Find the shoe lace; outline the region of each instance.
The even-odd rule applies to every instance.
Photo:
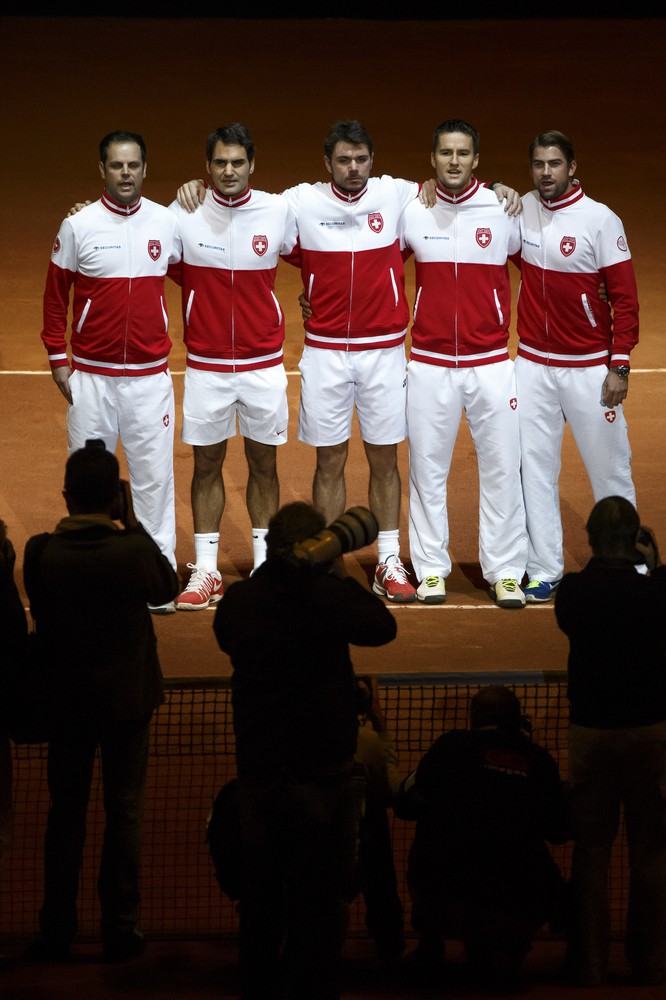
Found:
[[[433,575],[435,576],[426,576],[425,581],[427,587],[434,587],[438,586],[439,580],[439,576]]]
[[[201,568],[194,564],[187,563],[187,568],[192,570],[189,582],[186,589],[188,591],[194,590],[198,592],[204,591],[207,589],[212,589],[212,575],[210,571]]]
[[[517,586],[517,581],[514,579],[504,579],[500,582],[505,590],[510,593],[515,593]]]
[[[388,559],[384,565],[387,567],[385,577],[387,579],[391,579],[399,583],[404,584],[408,582],[407,577],[407,573],[402,563],[399,558],[392,558],[390,563]]]

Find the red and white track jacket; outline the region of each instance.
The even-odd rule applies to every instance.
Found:
[[[523,196],[521,222],[522,244],[521,281],[517,311],[518,355],[537,363],[561,367],[584,367],[603,364],[626,365],[639,337],[638,298],[632,262],[621,220],[606,206],[586,196],[577,182],[574,189],[557,200],[545,203],[535,190]],[[599,299],[598,289],[602,279],[607,289],[608,304]]]
[[[438,184],[436,188],[437,204],[428,209],[417,200],[407,206],[400,221],[399,232],[404,259],[414,253],[416,292],[411,340],[410,360],[446,367],[472,367],[507,360],[511,301],[511,287],[508,273],[507,258],[520,254],[520,226],[517,218],[509,218],[491,189],[481,186],[474,177],[465,190],[457,194],[448,193]]]
[[[143,198],[131,206],[119,205],[104,193],[101,199],[63,221],[55,241],[48,271],[43,305],[44,321],[42,336],[52,368],[68,365],[66,337],[70,291],[74,285],[70,344],[72,368],[91,373],[117,377],[150,375],[167,370],[170,343],[164,285],[168,263],[177,261],[176,219],[165,207]]]
[[[403,210],[418,194],[419,184],[385,176],[370,178],[361,192],[348,194],[331,183],[300,184],[284,192],[297,216],[299,240],[292,254],[284,255],[288,262],[300,267],[304,287],[313,315],[305,322],[305,344],[311,347],[357,351],[398,346],[403,343],[409,319],[409,308],[405,293],[403,264],[397,237],[398,220]]]
[[[208,187],[203,205],[194,213],[188,213],[174,201],[170,208],[178,222],[182,251],[182,262],[169,270],[169,275],[182,286],[184,337],[187,348],[187,367],[203,370],[225,372],[256,370],[281,364],[283,360],[284,316],[274,291],[276,270],[280,255],[292,250],[297,239],[296,220],[286,199],[281,196],[251,189],[234,198],[225,198],[214,188]]]

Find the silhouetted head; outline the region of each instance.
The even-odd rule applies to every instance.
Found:
[[[633,505],[624,498],[617,496],[609,496],[597,502],[590,513],[586,526],[590,546],[594,555],[598,557],[610,557],[634,559],[636,542],[640,526],[639,516]]]
[[[97,513],[108,513],[116,504],[120,486],[118,461],[115,455],[107,450],[102,440],[88,440],[84,448],[74,451],[69,457],[66,464],[63,495],[70,513],[84,514]]]
[[[510,689],[500,685],[491,685],[481,689],[472,699],[470,705],[470,723],[473,728],[497,728],[520,730],[525,728],[525,723],[519,699]]]
[[[310,505],[304,502],[297,501],[282,506],[270,520],[266,537],[267,558],[287,558],[291,555],[294,544],[316,535],[325,528],[326,524],[324,517]]]

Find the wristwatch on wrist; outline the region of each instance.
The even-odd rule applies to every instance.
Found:
[[[630,372],[630,368],[628,365],[612,366],[610,370],[620,377],[624,379],[628,378]]]

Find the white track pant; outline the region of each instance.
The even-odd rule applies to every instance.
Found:
[[[520,475],[519,427],[513,362],[508,360],[484,366],[455,369],[410,361],[408,367],[407,397],[410,473],[410,501],[409,524],[410,554],[416,576],[419,581],[428,575],[448,576],[451,570],[447,505],[447,482],[455,442],[464,409],[477,455],[479,478],[479,561],[484,578],[492,584],[503,578],[521,579],[524,575],[527,555],[527,538]]]
[[[561,579],[564,571],[563,540],[558,479],[561,468],[561,451],[565,426],[568,422],[589,478],[595,502],[607,496],[621,496],[635,505],[636,500],[631,471],[631,453],[626,420],[622,406],[609,410],[600,404],[601,389],[608,370],[604,365],[584,368],[549,367],[519,357],[516,362],[516,376],[520,401],[520,429],[522,460],[522,476],[529,540],[529,550],[527,570],[529,578],[551,582]]]
[[[94,438],[104,440],[107,450],[114,452],[120,438],[128,466],[133,503],[137,518],[176,570],[175,548],[176,538],[173,459],[175,406],[172,381],[169,371],[149,376],[111,377],[86,373],[76,370],[69,379],[73,402],[67,413],[68,449],[70,453],[84,446],[87,439]]]

